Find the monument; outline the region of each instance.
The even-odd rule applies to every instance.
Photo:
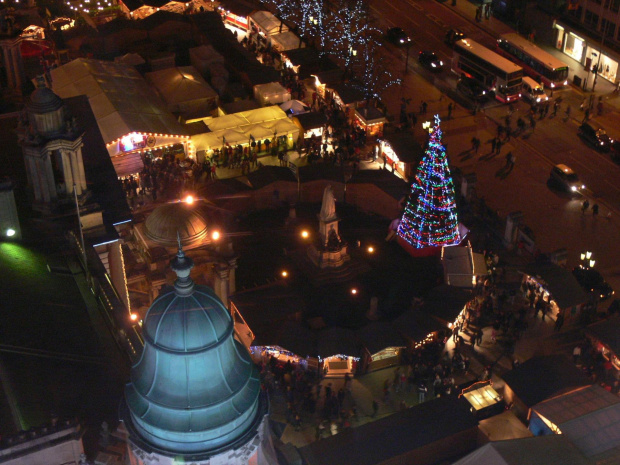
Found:
[[[308,255],[315,265],[319,266],[320,268],[339,267],[349,260],[350,258],[347,252],[347,244],[340,237],[338,228],[339,224],[339,219],[336,212],[336,203],[331,184],[324,189],[321,211],[318,216],[319,222],[319,239],[318,243],[314,243],[308,250]]]

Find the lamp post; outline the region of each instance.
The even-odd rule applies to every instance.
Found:
[[[594,71],[594,78],[592,88],[592,92],[594,92],[597,81],[597,78],[600,71],[601,60],[602,54],[602,49],[604,45],[605,38],[607,30],[607,26],[606,25],[603,29],[602,34],[601,41],[599,49],[597,65],[596,64],[596,68]]]

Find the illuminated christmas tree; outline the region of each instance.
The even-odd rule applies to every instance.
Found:
[[[430,136],[426,153],[417,170],[414,183],[397,231],[398,236],[415,248],[439,247],[444,246],[457,245],[461,240],[458,227],[454,187],[444,147],[442,143],[442,135],[439,116],[435,115],[435,123],[430,132]]]

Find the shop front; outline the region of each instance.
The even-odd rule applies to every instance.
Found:
[[[592,71],[598,70],[598,76],[603,78],[613,83],[616,82],[618,67],[618,62],[614,60],[598,47],[593,47],[589,45],[586,48],[586,67],[590,62]]]
[[[620,316],[614,316],[614,317],[603,320],[588,326],[585,331],[586,336],[594,349],[598,353],[605,359],[605,365],[607,381],[616,380],[620,380],[620,340],[617,335],[620,334]]]
[[[326,378],[344,378],[347,374],[353,376],[357,369],[359,358],[342,354],[338,354],[320,360],[323,371],[323,376]]]
[[[356,109],[355,114],[354,124],[359,127],[365,130],[367,136],[382,137],[384,125],[387,121],[384,114],[378,109],[374,107],[364,107]]]

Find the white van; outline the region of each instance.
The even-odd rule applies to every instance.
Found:
[[[533,79],[529,77],[523,77],[522,82],[522,96],[529,101],[534,104],[548,101],[549,99],[548,95],[545,92],[541,84],[540,84]]]

